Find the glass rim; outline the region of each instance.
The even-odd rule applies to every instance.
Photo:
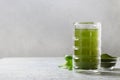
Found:
[[[79,29],[97,29],[101,30],[101,22],[75,22],[73,27],[76,29],[78,28]]]
[[[101,24],[101,22],[96,22],[92,21],[94,22],[90,21],[86,21],[82,22],[75,22],[72,24],[77,25],[92,25],[97,24]]]

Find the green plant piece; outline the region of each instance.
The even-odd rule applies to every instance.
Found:
[[[61,68],[65,69],[72,70],[72,65],[73,67],[72,62],[72,56],[70,55],[65,55],[64,59],[65,57],[65,63],[64,64],[59,66]]]
[[[118,57],[114,57],[105,53],[104,52],[101,56],[101,67],[106,68],[110,68],[114,66],[115,66],[117,58]]]

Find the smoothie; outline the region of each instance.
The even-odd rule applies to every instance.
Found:
[[[75,30],[74,37],[75,35],[74,44],[75,48],[74,49],[74,66],[75,64],[74,68],[79,69],[83,69],[87,70],[91,69],[93,70],[98,68],[99,60],[99,46],[98,48],[99,44],[98,45],[99,41],[98,37],[99,37],[98,29],[83,29],[85,28],[81,29],[77,28]]]

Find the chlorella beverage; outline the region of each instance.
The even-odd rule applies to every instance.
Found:
[[[97,70],[99,66],[100,62],[100,54],[101,50],[100,43],[101,39],[100,34],[101,28],[100,30],[101,25],[100,23],[88,22],[81,22],[79,23],[75,23],[74,36],[74,59],[73,63],[74,65],[74,69],[79,72],[79,71],[90,70]]]

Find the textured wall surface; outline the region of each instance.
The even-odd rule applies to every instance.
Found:
[[[65,54],[71,54],[72,52],[72,43],[73,27],[73,23],[77,21],[98,21],[102,22],[102,52],[106,52],[120,56],[120,36],[119,38],[120,30],[120,0],[0,0],[0,57],[9,56],[62,56]]]

